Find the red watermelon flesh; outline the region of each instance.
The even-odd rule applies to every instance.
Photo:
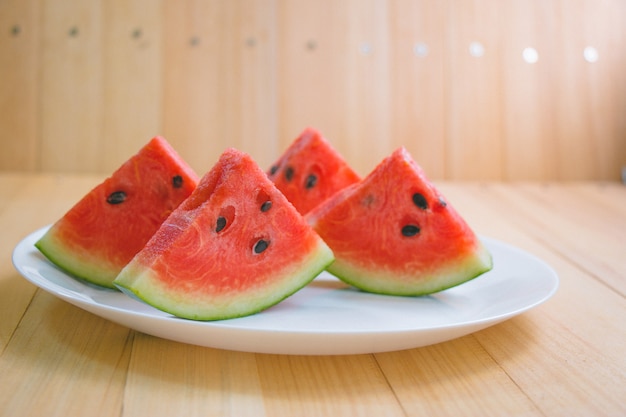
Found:
[[[79,278],[101,286],[115,288],[112,282],[122,269],[145,244],[171,212],[195,189],[199,178],[167,142],[163,137],[154,137],[136,154],[119,167],[112,175],[94,188],[79,201],[34,244],[48,259],[64,270]]]
[[[227,149],[218,162],[201,180],[193,194],[174,211],[144,248],[122,271],[115,282],[122,290],[162,310],[183,318],[198,320],[215,320],[245,316],[261,311],[283,300],[313,280],[333,259],[332,252],[248,155],[234,149]]]
[[[306,128],[294,141],[270,169],[268,175],[278,188],[296,208],[301,214],[305,214],[320,203],[347,186],[359,181],[360,177],[346,162],[342,157],[318,131],[312,128]]]
[[[464,220],[426,177],[423,171],[404,148],[400,148],[384,160],[360,183],[347,188],[315,209],[306,216],[308,221],[333,250],[336,260],[327,270],[349,284],[369,292],[397,295],[419,295],[432,293],[460,284],[478,276],[492,268],[492,260],[490,254]]]

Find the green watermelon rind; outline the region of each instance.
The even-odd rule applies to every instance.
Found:
[[[197,177],[193,170],[163,137],[155,136],[136,153],[130,157],[107,178],[101,182],[75,203],[73,207],[54,223],[34,245],[49,261],[64,272],[87,283],[110,289],[117,289],[113,282],[128,258],[124,255],[124,260],[120,262],[118,249],[105,246],[103,242],[105,235],[116,236],[118,235],[95,225],[106,224],[107,220],[115,219],[116,226],[123,225],[121,230],[128,226],[114,216],[93,217],[89,223],[75,213],[83,211],[94,212],[90,206],[88,211],[84,208],[93,204],[94,200],[102,201],[102,205],[107,206],[101,198],[104,191],[112,185],[137,185],[141,173],[146,172],[149,179],[158,178],[155,166],[160,166],[167,175],[180,175],[184,180],[185,186],[174,186],[184,192],[196,187]],[[93,252],[73,239],[67,237],[68,233],[74,236],[85,237],[99,244]],[[164,207],[158,204],[149,206],[160,212],[139,213],[145,218],[154,220],[154,213],[158,215],[159,223],[165,220]],[[135,232],[131,237],[141,236],[144,240],[150,236]],[[148,234],[156,230],[159,224],[153,224]],[[140,187],[150,189],[145,181],[141,181]],[[171,200],[168,201],[179,203],[182,199]],[[164,198],[161,192],[159,197]],[[96,233],[92,232],[95,227]]]
[[[161,285],[150,269],[141,265],[137,265],[132,261],[126,266],[114,281],[114,285],[123,292],[160,310],[180,318],[201,321],[214,321],[238,318],[253,315],[276,305],[305,287],[312,281],[334,261],[334,255],[328,246],[321,239],[317,247],[309,252],[306,259],[284,271],[282,276],[272,276],[272,285],[264,285],[255,293],[238,294],[233,297],[230,305],[219,305],[210,301],[206,294],[196,294],[198,302],[190,298],[188,293],[177,293],[166,287]]]
[[[404,148],[400,147],[384,160],[360,182],[348,187],[305,215],[307,221],[329,245],[335,254],[336,260],[328,269],[330,273],[352,286],[368,292],[387,295],[414,296],[433,294],[469,281],[493,269],[492,256],[476,235],[427,178],[421,168]],[[401,245],[398,240],[384,240],[392,235],[381,232],[380,236],[371,228],[377,225],[384,228],[393,217],[396,221],[405,222],[399,217],[390,215],[403,212],[412,219],[413,213],[428,216],[423,220],[433,231],[434,224],[445,231],[430,236],[410,247],[400,246],[396,252],[393,245]],[[418,190],[424,197],[428,196],[434,203],[415,212],[417,204],[407,199],[395,198],[401,190],[410,194]],[[381,202],[379,206],[371,206],[379,193]],[[434,218],[442,219],[439,223],[432,223]],[[402,204],[408,204],[406,210],[402,212]]]
[[[67,273],[74,277],[99,286],[107,288],[116,289],[112,282],[117,274],[115,267],[103,264],[103,260],[99,258],[95,259],[91,254],[85,251],[79,255],[76,248],[73,249],[66,246],[63,242],[56,238],[55,229],[53,225],[34,245],[47,259]]]
[[[479,242],[476,251],[463,258],[457,259],[445,266],[433,270],[427,276],[422,273],[418,276],[405,275],[401,276],[394,272],[387,273],[381,272],[374,272],[355,264],[338,259],[328,267],[327,271],[346,283],[354,287],[367,292],[384,295],[403,296],[425,296],[446,290],[470,281],[493,269],[493,260],[489,251]]]

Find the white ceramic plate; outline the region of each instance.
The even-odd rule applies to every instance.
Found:
[[[482,238],[494,258],[494,269],[471,281],[430,296],[418,297],[400,297],[369,294],[350,288],[329,274],[323,273],[306,287],[282,302],[253,316],[222,321],[202,322],[177,318],[117,291],[99,288],[70,277],[49,262],[33,245],[48,228],[42,228],[29,235],[16,246],[13,253],[13,262],[17,270],[29,281],[46,291],[87,311],[117,323],[148,334],[176,341],[209,347],[261,353],[326,355],[331,354],[358,354],[400,350],[428,345],[460,337],[503,321],[537,306],[551,297],[558,288],[558,277],[551,267],[531,254],[493,239]]]

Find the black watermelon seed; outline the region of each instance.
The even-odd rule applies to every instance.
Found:
[[[373,205],[375,202],[376,200],[374,196],[375,195],[369,194],[362,200],[362,204],[366,207],[369,207]]]
[[[294,175],[294,171],[293,167],[289,166],[288,166],[285,171],[285,178],[287,181],[291,181],[292,180]]]
[[[226,218],[221,216],[217,218],[215,231],[218,232],[219,232],[224,229],[227,223]]]
[[[415,193],[412,197],[413,203],[418,207],[423,210],[426,210],[428,207],[428,203],[426,199],[423,195],[419,193]]]
[[[316,184],[318,179],[316,175],[312,174],[311,174],[306,178],[305,187],[306,189],[310,189],[314,187]]]
[[[405,225],[402,229],[402,235],[403,235],[407,237],[411,237],[416,235],[420,232],[420,228],[418,226],[412,225]]]
[[[261,212],[267,212],[272,206],[272,202],[268,200],[263,203],[260,208],[261,210]]]
[[[268,248],[269,244],[270,243],[265,240],[261,239],[254,244],[253,250],[255,254],[259,254],[266,250]]]
[[[270,175],[273,175],[278,171],[279,167],[278,165],[273,165],[270,169]]]
[[[108,196],[106,201],[110,204],[119,204],[125,201],[125,200],[127,196],[125,192],[121,191],[115,191]]]
[[[183,184],[183,180],[182,176],[178,175],[177,175],[172,178],[172,184],[174,188],[181,188]]]

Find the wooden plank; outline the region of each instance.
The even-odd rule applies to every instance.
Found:
[[[380,354],[376,354],[376,359],[407,415],[468,416],[535,415],[540,414],[536,406],[476,339],[473,334],[459,339],[418,349]],[[407,368],[415,371],[408,373]]]
[[[626,333],[622,324],[613,318],[626,314],[623,298],[595,282],[589,275],[566,262],[558,255],[548,254],[543,256],[561,275],[561,286],[556,296],[545,305],[503,325],[480,332],[475,336],[514,381],[537,405],[544,415],[564,414],[574,416],[603,415],[623,415],[626,411],[626,407],[621,399],[626,395],[626,362],[620,352],[626,340]],[[546,381],[560,381],[547,393],[543,386]]]
[[[354,160],[349,154],[349,149],[345,118],[346,101],[345,90],[346,41],[344,33],[348,18],[345,3],[328,1],[314,2],[303,0],[285,0],[277,2],[277,18],[278,30],[276,51],[277,109],[279,152],[283,152],[305,127],[310,126],[318,129],[349,162]]]
[[[587,183],[576,183],[577,191],[581,200],[587,200],[603,207],[607,210],[611,210],[613,218],[619,219],[620,218],[625,221],[626,213],[624,209],[626,206],[626,185],[617,182],[597,183],[593,182]]]
[[[552,187],[540,187],[531,185],[520,189],[516,194],[497,186],[497,191],[505,194],[507,199],[515,206],[510,209],[519,213],[529,234],[541,239],[549,247],[592,275],[598,280],[609,286],[622,295],[626,295],[626,286],[623,277],[626,272],[626,264],[622,262],[615,262],[623,257],[626,234],[626,227],[618,227],[624,224],[623,216],[614,217],[614,211],[608,210],[589,201],[581,201],[576,192],[576,188],[563,192]],[[529,199],[536,200],[539,204],[527,204]],[[581,232],[587,237],[583,240],[579,239]],[[553,216],[558,210],[559,216]]]
[[[530,186],[502,187],[497,184],[471,185],[452,185],[442,184],[441,187],[448,198],[478,233],[496,238],[525,250],[543,259],[555,269],[560,278],[560,286],[556,296],[540,309],[550,311],[553,316],[558,316],[558,321],[568,323],[567,330],[580,339],[588,339],[593,346],[607,355],[616,355],[615,359],[619,362],[624,360],[616,345],[609,349],[605,344],[621,343],[626,335],[623,323],[610,319],[610,315],[619,316],[624,308],[623,295],[606,285],[598,278],[604,276],[592,268],[582,268],[578,265],[587,263],[580,258],[595,259],[586,253],[565,257],[560,245],[567,246],[567,240],[571,238],[567,231],[573,227],[571,221],[573,212],[588,213],[591,209],[579,206],[570,210],[564,207],[557,210],[546,210],[549,204],[524,188]],[[555,186],[545,195],[555,194],[554,201],[561,201],[567,193],[574,201],[579,195],[576,187],[571,187],[569,192],[564,191],[562,195],[556,190],[561,186]],[[607,224],[620,225],[622,218],[603,212],[604,220]],[[615,234],[600,245],[608,248],[612,246],[618,248],[622,247]],[[593,226],[577,230],[579,235],[594,236]],[[620,262],[608,258],[597,263],[598,268],[605,262],[618,268]],[[537,225],[537,217],[543,217],[545,221]],[[598,230],[598,236],[604,235],[603,230]],[[542,186],[531,186],[538,190],[542,190]],[[624,274],[612,272],[618,277]],[[560,218],[568,219],[561,222]]]
[[[559,51],[560,45],[554,34],[558,29],[558,3],[535,0],[506,2],[502,7],[502,20],[508,29],[502,33],[504,37],[502,52],[502,74],[504,86],[503,101],[503,137],[504,179],[544,180],[557,177],[559,153],[557,133],[554,122],[558,109],[557,102],[559,93],[557,79],[562,67]]]
[[[445,178],[446,106],[445,97],[446,87],[445,70],[448,57],[446,46],[446,24],[448,13],[448,2],[399,0],[389,2],[390,31],[389,36],[390,59],[391,131],[388,139],[390,148],[405,147],[433,180]]]
[[[626,240],[626,228],[621,227],[624,223],[624,208],[603,204],[597,204],[595,200],[580,197],[586,187],[573,184],[567,186],[552,184],[544,185],[529,183],[519,184],[514,187],[495,184],[474,187],[475,198],[490,201],[483,209],[475,208],[474,204],[464,198],[463,203],[468,205],[470,212],[477,212],[476,219],[470,219],[477,223],[477,231],[488,234],[491,229],[499,231],[507,229],[495,220],[499,213],[506,212],[509,219],[514,218],[514,222],[523,227],[526,234],[541,242],[553,251],[588,273],[597,280],[622,295],[626,294],[626,288],[623,281],[626,265],[622,262],[618,262],[623,256],[623,247]],[[625,194],[622,186],[617,185],[611,188],[617,196]],[[502,234],[502,238],[507,238],[507,234]]]
[[[0,155],[0,169],[7,170],[33,171],[38,169],[38,159],[39,111],[38,100],[40,92],[39,83],[39,42],[40,28],[39,24],[40,10],[38,1],[9,0],[0,2],[0,123],[3,133],[0,141],[2,148]]]
[[[503,62],[503,104],[505,160],[505,179],[564,179],[573,180],[580,179],[617,180],[626,156],[626,144],[619,140],[602,141],[598,138],[619,137],[624,135],[624,125],[619,120],[625,105],[624,83],[620,76],[626,64],[624,57],[617,53],[615,45],[618,39],[624,39],[625,13],[623,2],[582,0],[575,2],[508,2],[502,6],[502,21],[506,26],[502,48]],[[535,63],[524,62],[524,50],[527,58],[537,58]],[[597,53],[597,62],[592,59],[593,51]]]
[[[136,416],[173,415],[199,416],[208,415],[253,417],[269,415],[265,411],[258,372],[254,354],[219,350],[177,343],[142,334],[136,333],[134,339],[132,353],[124,395],[124,414]]]
[[[60,3],[52,0],[41,1],[42,13],[41,102],[41,145],[39,149],[42,170],[56,172],[99,172],[102,168],[102,131],[103,115],[102,52],[101,48],[102,34],[101,2],[86,2],[79,0],[72,0]]]
[[[36,288],[17,273],[12,264],[11,255],[16,244],[28,234],[39,228],[54,221],[65,213],[77,199],[89,190],[95,184],[93,176],[78,180],[72,179],[66,181],[59,177],[52,176],[40,177],[28,177],[17,180],[11,175],[5,174],[0,179],[0,185],[9,182],[14,186],[0,207],[2,236],[0,243],[0,248],[3,258],[0,264],[0,317],[4,318],[0,322],[0,350],[6,346],[21,319],[24,312],[28,307]],[[10,188],[6,185],[1,185],[0,189],[4,191]]]
[[[28,220],[18,221],[22,209],[28,208],[14,201],[22,198],[20,192],[30,181],[24,177],[18,177],[8,174],[1,174],[0,179],[0,214],[2,218],[0,225],[3,229],[3,237],[0,241],[0,252],[2,256],[0,263],[0,316],[4,318],[0,323],[0,352],[6,347],[33,295],[34,291],[33,286],[28,284],[16,271],[13,266],[11,256],[14,246],[27,234]]]
[[[0,169],[8,170],[33,171],[39,169],[37,156],[39,133],[39,38],[40,32],[39,21],[40,11],[38,2],[33,0],[27,1],[12,0],[0,2],[0,64],[0,123],[3,133],[1,140],[2,148],[0,155]]]
[[[163,58],[161,45],[162,11],[161,1],[145,0],[116,0],[103,2],[103,25],[106,29],[103,33],[103,117],[104,121],[101,134],[96,140],[102,141],[101,172],[108,174],[112,172],[150,140],[154,136],[162,134],[162,99],[161,94],[162,74],[161,67]]]
[[[227,147],[236,147],[250,154],[265,170],[278,155],[275,106],[275,69],[274,4],[245,1],[226,2],[216,1],[189,1],[182,3],[164,3],[165,47],[163,113],[165,135],[191,166],[200,174],[207,172]]]
[[[546,213],[546,224],[555,224],[551,229],[532,226],[535,220],[531,213],[541,210],[544,203],[514,187],[503,188],[495,185],[483,185],[443,188],[450,200],[459,207],[476,229],[527,250],[543,259],[556,270],[560,277],[560,286],[556,295],[544,305],[521,316],[475,334],[476,338],[508,375],[538,407],[542,416],[563,413],[570,415],[620,415],[624,413],[624,404],[620,400],[626,393],[626,361],[621,352],[626,339],[626,332],[622,322],[613,318],[626,314],[623,296],[595,279],[587,270],[579,268],[551,244],[557,241],[565,243],[564,230],[571,226],[558,222],[561,212]],[[547,393],[542,381],[561,381]],[[577,193],[571,192],[572,199]]]
[[[398,403],[394,393],[387,384],[386,378],[371,355],[327,356],[301,356],[257,355],[258,370],[262,386],[266,412],[267,416],[337,416],[341,415],[360,416],[372,415],[381,416],[402,416],[406,415]]]
[[[279,100],[280,129],[281,149],[285,148],[301,130],[310,125],[321,130],[358,173],[367,174],[391,149],[390,140],[389,47],[387,16],[388,12],[385,2],[375,1],[324,2],[320,3],[287,1],[279,5],[280,36],[278,78],[281,82]]]
[[[5,131],[0,170],[107,173],[154,135],[162,133],[197,171],[205,173],[226,146],[236,146],[250,153],[264,168],[308,125],[319,128],[362,175],[368,172],[393,149],[404,144],[434,179],[574,180],[583,179],[618,180],[626,159],[626,126],[622,116],[626,110],[625,54],[621,53],[626,35],[626,5],[621,0],[543,2],[536,0],[447,2],[388,0],[310,2],[299,0],[252,1],[186,0],[175,2],[141,0],[104,2],[4,1],[0,6],[0,123]],[[523,61],[522,50],[533,47],[539,60],[533,64]]]
[[[221,113],[218,139],[224,149],[228,146],[233,146],[250,154],[263,170],[268,169],[279,155],[277,111],[276,44],[276,7],[274,1],[237,0],[225,3],[220,19],[221,31],[225,36],[221,39],[219,52],[220,70],[220,93],[217,97]]]
[[[501,61],[502,41],[499,35],[502,15],[502,3],[485,0],[473,0],[451,4],[448,22],[448,44],[449,56],[446,77],[447,87],[446,91],[447,109],[446,178],[475,180],[488,179],[498,180],[503,178],[502,111],[502,74],[500,70]]]
[[[2,172],[0,175],[0,213],[2,213],[6,206],[10,206],[15,200],[20,191],[29,181],[29,177],[23,173],[9,172]]]
[[[560,3],[560,52],[558,56],[562,68],[567,68],[554,79],[559,89],[555,121],[557,129],[556,139],[559,147],[559,157],[556,161],[559,168],[559,179],[577,180],[590,179],[619,180],[621,167],[626,163],[626,145],[623,139],[626,132],[626,126],[622,121],[626,106],[626,85],[622,75],[626,66],[626,56],[622,53],[623,47],[617,46],[625,40],[626,14],[626,4],[619,1],[608,1],[578,0],[574,2],[564,1]],[[613,140],[605,141],[601,139],[612,136]]]
[[[122,409],[123,387],[130,355],[129,330],[81,310],[46,293],[38,291],[23,319],[0,357],[0,373],[5,381],[10,381],[11,389],[5,385],[0,392],[0,409],[3,415],[39,415],[54,416],[87,415],[97,410],[98,416],[119,416]]]
[[[391,153],[391,118],[390,64],[389,11],[386,3],[375,0],[362,1],[354,0],[345,3],[349,6],[347,12],[348,19],[342,31],[346,39],[344,84],[345,88],[346,106],[341,113],[345,121],[345,138],[348,142],[348,153],[346,157],[358,173],[367,174],[385,157]]]
[[[565,230],[572,229],[573,233],[584,231],[588,238],[601,241],[593,245],[588,244],[583,246],[592,249],[598,244],[619,247],[621,243],[626,242],[626,209],[618,203],[626,201],[626,187],[618,184],[604,185],[589,183],[568,182],[564,184],[558,183],[537,184],[531,183],[523,183],[516,186],[520,197],[530,199],[539,204],[539,208],[533,211],[533,215],[537,218],[548,216],[550,211],[558,211],[558,217],[564,221],[563,225],[555,223],[554,228]],[[621,224],[625,227],[615,227]],[[603,197],[607,201],[602,201]]]
[[[222,135],[222,121],[225,114],[220,101],[223,89],[221,77],[222,66],[221,57],[222,43],[227,32],[222,20],[225,3],[220,1],[185,0],[180,2],[171,2],[167,1],[163,3],[163,86],[162,99],[163,135],[200,176],[204,174],[217,160],[227,140]]]

